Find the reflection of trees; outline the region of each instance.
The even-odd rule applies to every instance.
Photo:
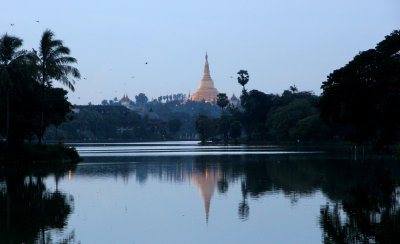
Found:
[[[0,191],[0,243],[35,243],[33,242],[49,243],[45,241],[51,239],[47,230],[65,228],[68,216],[72,211],[72,197],[58,191],[51,191],[47,189],[44,180],[45,176],[49,175],[52,171],[40,170],[28,175],[21,172],[1,172],[0,181],[5,186]],[[53,172],[56,178],[61,176],[63,172],[67,172],[67,169],[59,169]]]
[[[226,178],[221,178],[220,181],[218,181],[217,187],[218,191],[220,194],[224,194],[228,191],[229,187],[229,184]]]
[[[354,186],[351,190],[348,199],[344,199],[341,204],[336,203],[334,207],[327,205],[321,209],[320,224],[324,232],[324,243],[400,243],[400,206],[397,198],[393,180],[386,174],[380,174],[368,182]]]
[[[249,216],[250,210],[250,208],[247,202],[247,197],[246,182],[244,181],[241,182],[242,196],[242,202],[239,203],[238,212],[239,218],[242,220],[247,220]]]
[[[135,164],[120,164],[109,166],[103,164],[96,167],[107,167],[100,170],[90,167],[80,169],[80,174],[98,174],[98,172],[115,176],[129,177],[134,174],[139,182],[144,183],[150,177],[166,182],[182,182],[190,180],[195,172],[204,175],[207,168],[208,172],[219,170],[219,175],[217,187],[219,193],[225,193],[230,189],[230,185],[240,182],[243,198],[238,207],[239,218],[248,219],[251,203],[247,198],[257,198],[269,192],[280,191],[288,197],[293,204],[303,197],[318,191],[323,192],[331,201],[340,201],[349,197],[350,187],[365,184],[376,176],[377,172],[390,171],[395,182],[400,182],[400,168],[397,161],[374,160],[364,161],[352,161],[341,158],[335,159],[334,155],[324,154],[309,155],[233,155],[173,157],[135,157]],[[118,162],[124,159],[118,158]],[[128,158],[124,160],[133,160]]]

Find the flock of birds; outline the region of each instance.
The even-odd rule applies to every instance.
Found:
[[[13,27],[13,26],[16,24],[12,23],[9,25]],[[38,20],[34,21],[37,23],[40,23],[40,21]]]

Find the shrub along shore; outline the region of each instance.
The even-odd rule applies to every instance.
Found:
[[[28,144],[22,144],[19,146],[9,146],[4,143],[0,143],[0,166],[30,165],[34,165],[61,164],[74,164],[82,161],[82,159],[74,148],[60,143],[56,144],[44,144],[40,145]]]

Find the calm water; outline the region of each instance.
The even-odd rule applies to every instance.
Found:
[[[25,169],[1,170],[0,179],[0,243],[135,243],[335,243],[399,243],[400,228],[399,197],[397,186],[400,181],[400,161],[379,159],[354,161],[353,155],[335,155],[319,150],[302,150],[273,146],[199,146],[194,142],[161,142],[155,143],[75,144],[85,161],[73,167],[60,167],[29,170]]]

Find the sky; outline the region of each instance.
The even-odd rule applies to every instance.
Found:
[[[255,89],[268,93],[281,93],[294,83],[299,89],[321,94],[320,85],[332,71],[345,65],[359,52],[372,48],[394,30],[400,28],[400,0],[337,0],[333,1],[313,0],[203,0],[199,1],[177,0],[105,0],[79,0],[60,1],[38,0],[34,1],[14,0],[1,3],[0,26],[1,35],[7,33],[24,39],[24,49],[37,49],[41,35],[45,29],[51,29],[71,50],[71,55],[78,60],[77,66],[83,77],[75,84],[76,92],[67,94],[72,104],[98,104],[104,99],[121,98],[124,93],[132,99],[139,93],[143,92],[151,99],[162,95],[193,92],[198,88],[203,71],[205,51],[208,52],[211,74],[218,92],[239,95],[242,87],[237,83],[237,72],[241,69],[248,70],[251,77],[246,89]]]

